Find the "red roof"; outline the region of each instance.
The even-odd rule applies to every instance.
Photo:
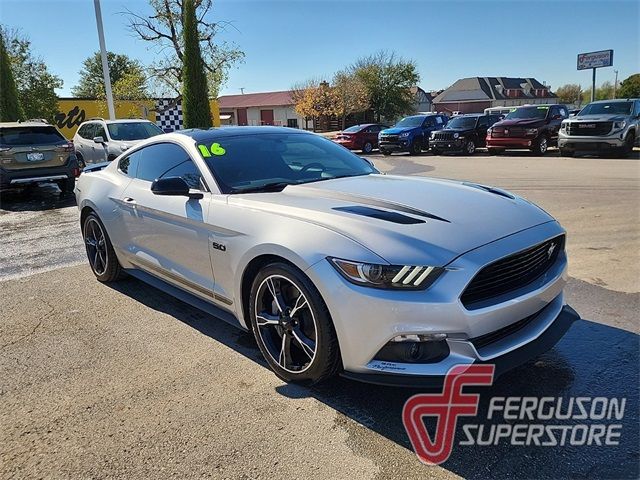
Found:
[[[291,91],[280,91],[276,92],[254,93],[235,95],[218,96],[218,102],[220,109],[244,108],[270,106],[285,106],[294,104]]]

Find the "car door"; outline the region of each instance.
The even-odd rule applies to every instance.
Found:
[[[208,298],[213,296],[214,281],[209,251],[209,238],[210,230],[206,221],[211,197],[202,180],[200,171],[189,155],[180,145],[173,143],[160,143],[141,148],[135,176],[124,190],[118,203],[124,227],[123,248],[126,259],[139,268],[193,293]],[[177,176],[184,179],[191,188],[202,192],[202,199],[179,196],[156,195],[150,190],[154,179]]]
[[[96,125],[94,133],[94,137],[102,137],[104,143],[95,143],[92,138],[93,145],[93,154],[96,163],[104,162],[108,160],[108,137],[103,123],[96,123]]]
[[[363,146],[365,142],[370,142],[374,148],[378,147],[377,146],[377,140],[380,129],[379,125],[371,125],[365,129],[364,134],[364,139]]]
[[[82,126],[78,132],[78,136],[80,137],[76,146],[77,151],[81,154],[86,164],[95,163],[94,157],[93,144],[93,132],[95,132],[95,123],[87,123]]]
[[[479,117],[476,126],[477,142],[477,146],[483,147],[486,143],[486,136],[489,125],[489,117],[485,115]]]

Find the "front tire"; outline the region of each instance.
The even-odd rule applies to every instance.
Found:
[[[380,149],[380,151],[384,156],[388,156],[391,155],[391,152],[387,150],[383,149]]]
[[[262,353],[268,364],[278,377],[287,382],[310,384],[318,383],[331,377],[336,374],[341,364],[337,338],[328,309],[314,285],[303,273],[289,264],[277,262],[267,265],[259,271],[252,284],[249,301],[250,321],[255,338]]]
[[[415,140],[411,143],[410,148],[410,155],[418,155],[420,154],[422,150],[422,146],[420,141],[419,140]]]
[[[620,153],[621,158],[627,158],[631,156],[633,151],[635,140],[635,135],[633,132],[629,132],[625,138],[625,143],[624,147],[621,148]]]
[[[468,155],[474,155],[476,148],[475,141],[471,139],[471,140],[468,141],[465,146],[465,153]]]
[[[540,135],[534,142],[534,144],[531,150],[535,155],[543,156],[547,153],[548,147],[548,139],[546,135]]]
[[[564,148],[559,148],[560,156],[565,157],[574,157],[574,155],[575,155],[573,150],[569,150]]]
[[[82,231],[89,263],[94,274],[99,281],[104,283],[119,280],[125,276],[124,271],[117,258],[114,250],[105,228],[101,221],[95,213],[91,211],[84,220],[82,227]]]

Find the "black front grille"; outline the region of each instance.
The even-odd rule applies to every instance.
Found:
[[[485,301],[513,291],[525,286],[538,278],[546,272],[555,261],[560,251],[564,250],[564,235],[562,235],[497,261],[485,267],[474,277],[461,296],[462,303],[467,309],[481,308]]]
[[[569,122],[566,129],[569,136],[603,136],[607,135],[611,132],[613,124],[612,122]]]
[[[539,314],[540,310],[532,315],[500,329],[472,339],[470,339],[471,343],[475,346],[476,349],[480,349],[509,336],[529,325]]]
[[[438,140],[447,141],[454,140],[454,134],[450,132],[436,132],[434,135],[434,140]]]
[[[397,143],[399,139],[399,135],[382,135],[380,139],[381,142],[396,143]]]

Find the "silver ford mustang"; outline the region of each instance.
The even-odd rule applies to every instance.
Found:
[[[252,332],[272,371],[285,381],[313,383],[338,374],[368,382],[413,386],[438,384],[453,365],[493,362],[499,374],[549,350],[579,316],[563,301],[567,264],[564,229],[542,209],[504,190],[473,183],[380,174],[368,161],[315,134],[277,127],[243,127],[207,130],[189,130],[157,136],[135,146],[102,169],[100,165],[87,168],[75,186],[82,231],[91,268],[100,282],[112,282],[127,273]]]

